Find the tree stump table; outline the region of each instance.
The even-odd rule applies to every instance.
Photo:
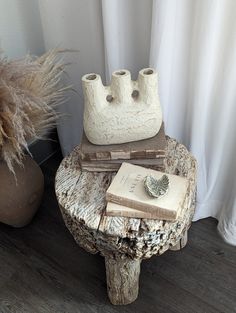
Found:
[[[79,146],[74,149],[72,153],[63,160],[56,174],[55,185],[56,194],[63,218],[66,225],[79,245],[89,252],[94,254],[100,252],[105,258],[108,296],[113,304],[127,304],[132,302],[138,297],[140,266],[141,261],[155,255],[160,255],[169,249],[174,250],[178,250],[184,247],[187,242],[187,234],[194,212],[195,206],[196,184],[196,160],[188,151],[185,146],[168,137],[167,140],[167,150],[166,157],[164,161],[165,172],[186,177],[189,179],[189,186],[182,209],[177,221],[172,221],[105,216],[105,209],[106,205],[105,194],[107,189],[115,173],[107,172],[82,172],[80,168],[79,160],[78,156]]]

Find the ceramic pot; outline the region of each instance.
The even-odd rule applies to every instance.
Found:
[[[41,169],[33,159],[29,156],[25,156],[23,163],[23,167],[16,165],[14,168],[16,176],[16,180],[12,173],[8,168],[5,162],[0,161],[0,222],[16,227],[22,227],[26,225],[31,221],[39,206],[43,195],[44,185],[44,178]]]

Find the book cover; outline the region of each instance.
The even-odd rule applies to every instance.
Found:
[[[147,212],[138,210],[128,207],[114,203],[110,202],[108,202],[106,208],[106,215],[108,216],[121,217],[138,218],[151,219],[168,220],[175,221],[171,218],[170,220],[166,214],[162,215],[160,211],[158,212]],[[181,211],[180,209],[177,213],[176,218],[177,219]]]
[[[157,135],[151,138],[143,140],[126,143],[122,144],[106,145],[95,145],[89,142],[85,134],[83,134],[80,153],[80,159],[85,161],[103,160],[114,160],[139,159],[153,159],[165,156],[165,152],[167,143],[164,128],[164,123],[161,128]]]
[[[106,193],[106,201],[114,203],[137,210],[152,214],[155,214],[156,218],[171,220],[175,220],[183,204],[189,186],[189,182],[186,178],[175,175],[167,174],[169,181],[169,188],[167,193],[160,198],[152,198],[146,191],[144,185],[144,180],[147,175],[150,175],[159,180],[165,173],[127,163],[123,163],[113,180]]]
[[[118,171],[120,167],[123,162],[122,160],[118,160],[100,161],[86,161],[80,160],[80,162],[82,170],[89,171]],[[160,170],[164,170],[164,158],[160,158],[156,159],[141,159],[135,160],[137,159],[130,160],[126,160],[127,163],[129,163],[143,166],[149,168],[157,168]]]

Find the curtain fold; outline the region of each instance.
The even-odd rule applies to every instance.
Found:
[[[187,146],[197,158],[199,167],[198,174],[198,189],[197,208],[194,220],[211,216],[219,220],[218,228],[223,237],[229,242],[236,245],[236,192],[235,187],[236,167],[234,160],[234,153],[236,149],[235,131],[236,91],[234,86],[236,79],[236,40],[235,36],[236,10],[236,2],[229,0],[224,1],[218,0],[183,0],[179,1],[167,0],[154,0],[153,4],[145,2],[145,6],[149,9],[152,4],[151,38],[150,42],[149,61],[150,66],[156,68],[159,74],[159,92],[167,134],[176,138]],[[140,3],[135,4],[133,0],[124,2],[103,0],[103,18],[106,58],[106,73],[109,78],[113,70],[122,67],[130,69],[136,74],[140,68],[145,66],[147,49],[142,56],[145,62],[141,62],[133,51],[134,58],[130,58],[130,51],[134,46],[129,45],[130,31],[136,39],[137,37],[135,49],[140,54],[139,44],[144,42],[142,36],[138,31],[137,23],[142,25],[145,29],[149,28],[142,18],[130,21],[131,25],[127,29],[127,12],[131,6],[135,5],[137,11]]]
[[[161,103],[163,108],[166,130],[168,134],[177,138],[187,146],[197,158],[199,167],[198,174],[198,189],[197,208],[194,220],[211,216],[215,217],[219,220],[218,228],[220,232],[227,241],[236,245],[236,209],[235,205],[236,195],[235,188],[236,166],[234,159],[234,154],[236,150],[236,132],[234,119],[236,111],[236,91],[235,87],[236,75],[236,3],[230,0],[222,1],[218,0],[191,1],[187,0],[177,1],[161,1],[155,0],[153,4],[152,34],[151,41],[150,64],[159,70],[159,84]]]
[[[149,63],[150,36],[151,30],[152,6],[152,1],[150,0],[142,1],[144,0],[102,0],[102,11],[104,35],[105,54],[106,76],[106,81],[109,83],[113,71],[124,68],[130,70],[134,80],[136,79],[140,68],[148,67]]]
[[[73,64],[66,70],[78,94],[72,95],[68,103],[60,108],[65,115],[58,128],[62,149],[65,156],[80,142],[82,131],[83,100],[81,81],[81,76],[87,73],[95,72],[101,75],[104,83],[109,83],[112,71],[125,67],[131,71],[133,80],[137,78],[138,71],[142,68],[150,66],[156,68],[159,74],[159,91],[165,125],[167,134],[176,138],[190,149],[199,162],[197,208],[194,220],[211,216],[218,219],[218,230],[227,242],[236,246],[236,164],[234,157],[236,150],[236,87],[236,1],[230,0],[105,0],[98,1],[89,0],[0,0],[0,48],[11,57],[20,57],[27,53],[41,54],[47,49],[57,47],[79,51],[67,54],[65,61]]]

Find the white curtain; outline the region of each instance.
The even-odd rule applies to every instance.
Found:
[[[83,102],[80,77],[84,74],[91,72],[100,73],[104,82],[109,83],[112,71],[119,68],[128,68],[135,79],[140,68],[151,66],[159,71],[159,91],[167,134],[176,138],[187,146],[197,158],[199,167],[198,174],[198,191],[197,208],[194,220],[211,216],[218,218],[218,229],[227,242],[236,245],[236,164],[234,157],[236,150],[236,125],[235,120],[236,114],[236,0],[100,0],[18,0],[0,0],[0,47],[11,57],[19,57],[28,52],[39,54],[50,48],[57,46],[80,51],[66,55],[66,61],[74,63],[68,69],[69,77],[79,93],[72,96],[68,103],[60,109],[69,115],[62,120],[59,126],[59,135],[64,155],[69,153],[74,146],[79,143],[82,132],[82,122]]]
[[[152,29],[150,56],[150,64],[158,69],[160,81],[159,90],[164,113],[164,118],[168,134],[177,138],[187,146],[197,158],[199,167],[198,174],[198,204],[194,220],[210,216],[216,217],[219,221],[218,228],[225,240],[236,246],[236,163],[235,159],[236,145],[236,49],[236,0],[205,0],[191,1],[187,0],[175,1],[167,1],[154,1],[153,6]]]

